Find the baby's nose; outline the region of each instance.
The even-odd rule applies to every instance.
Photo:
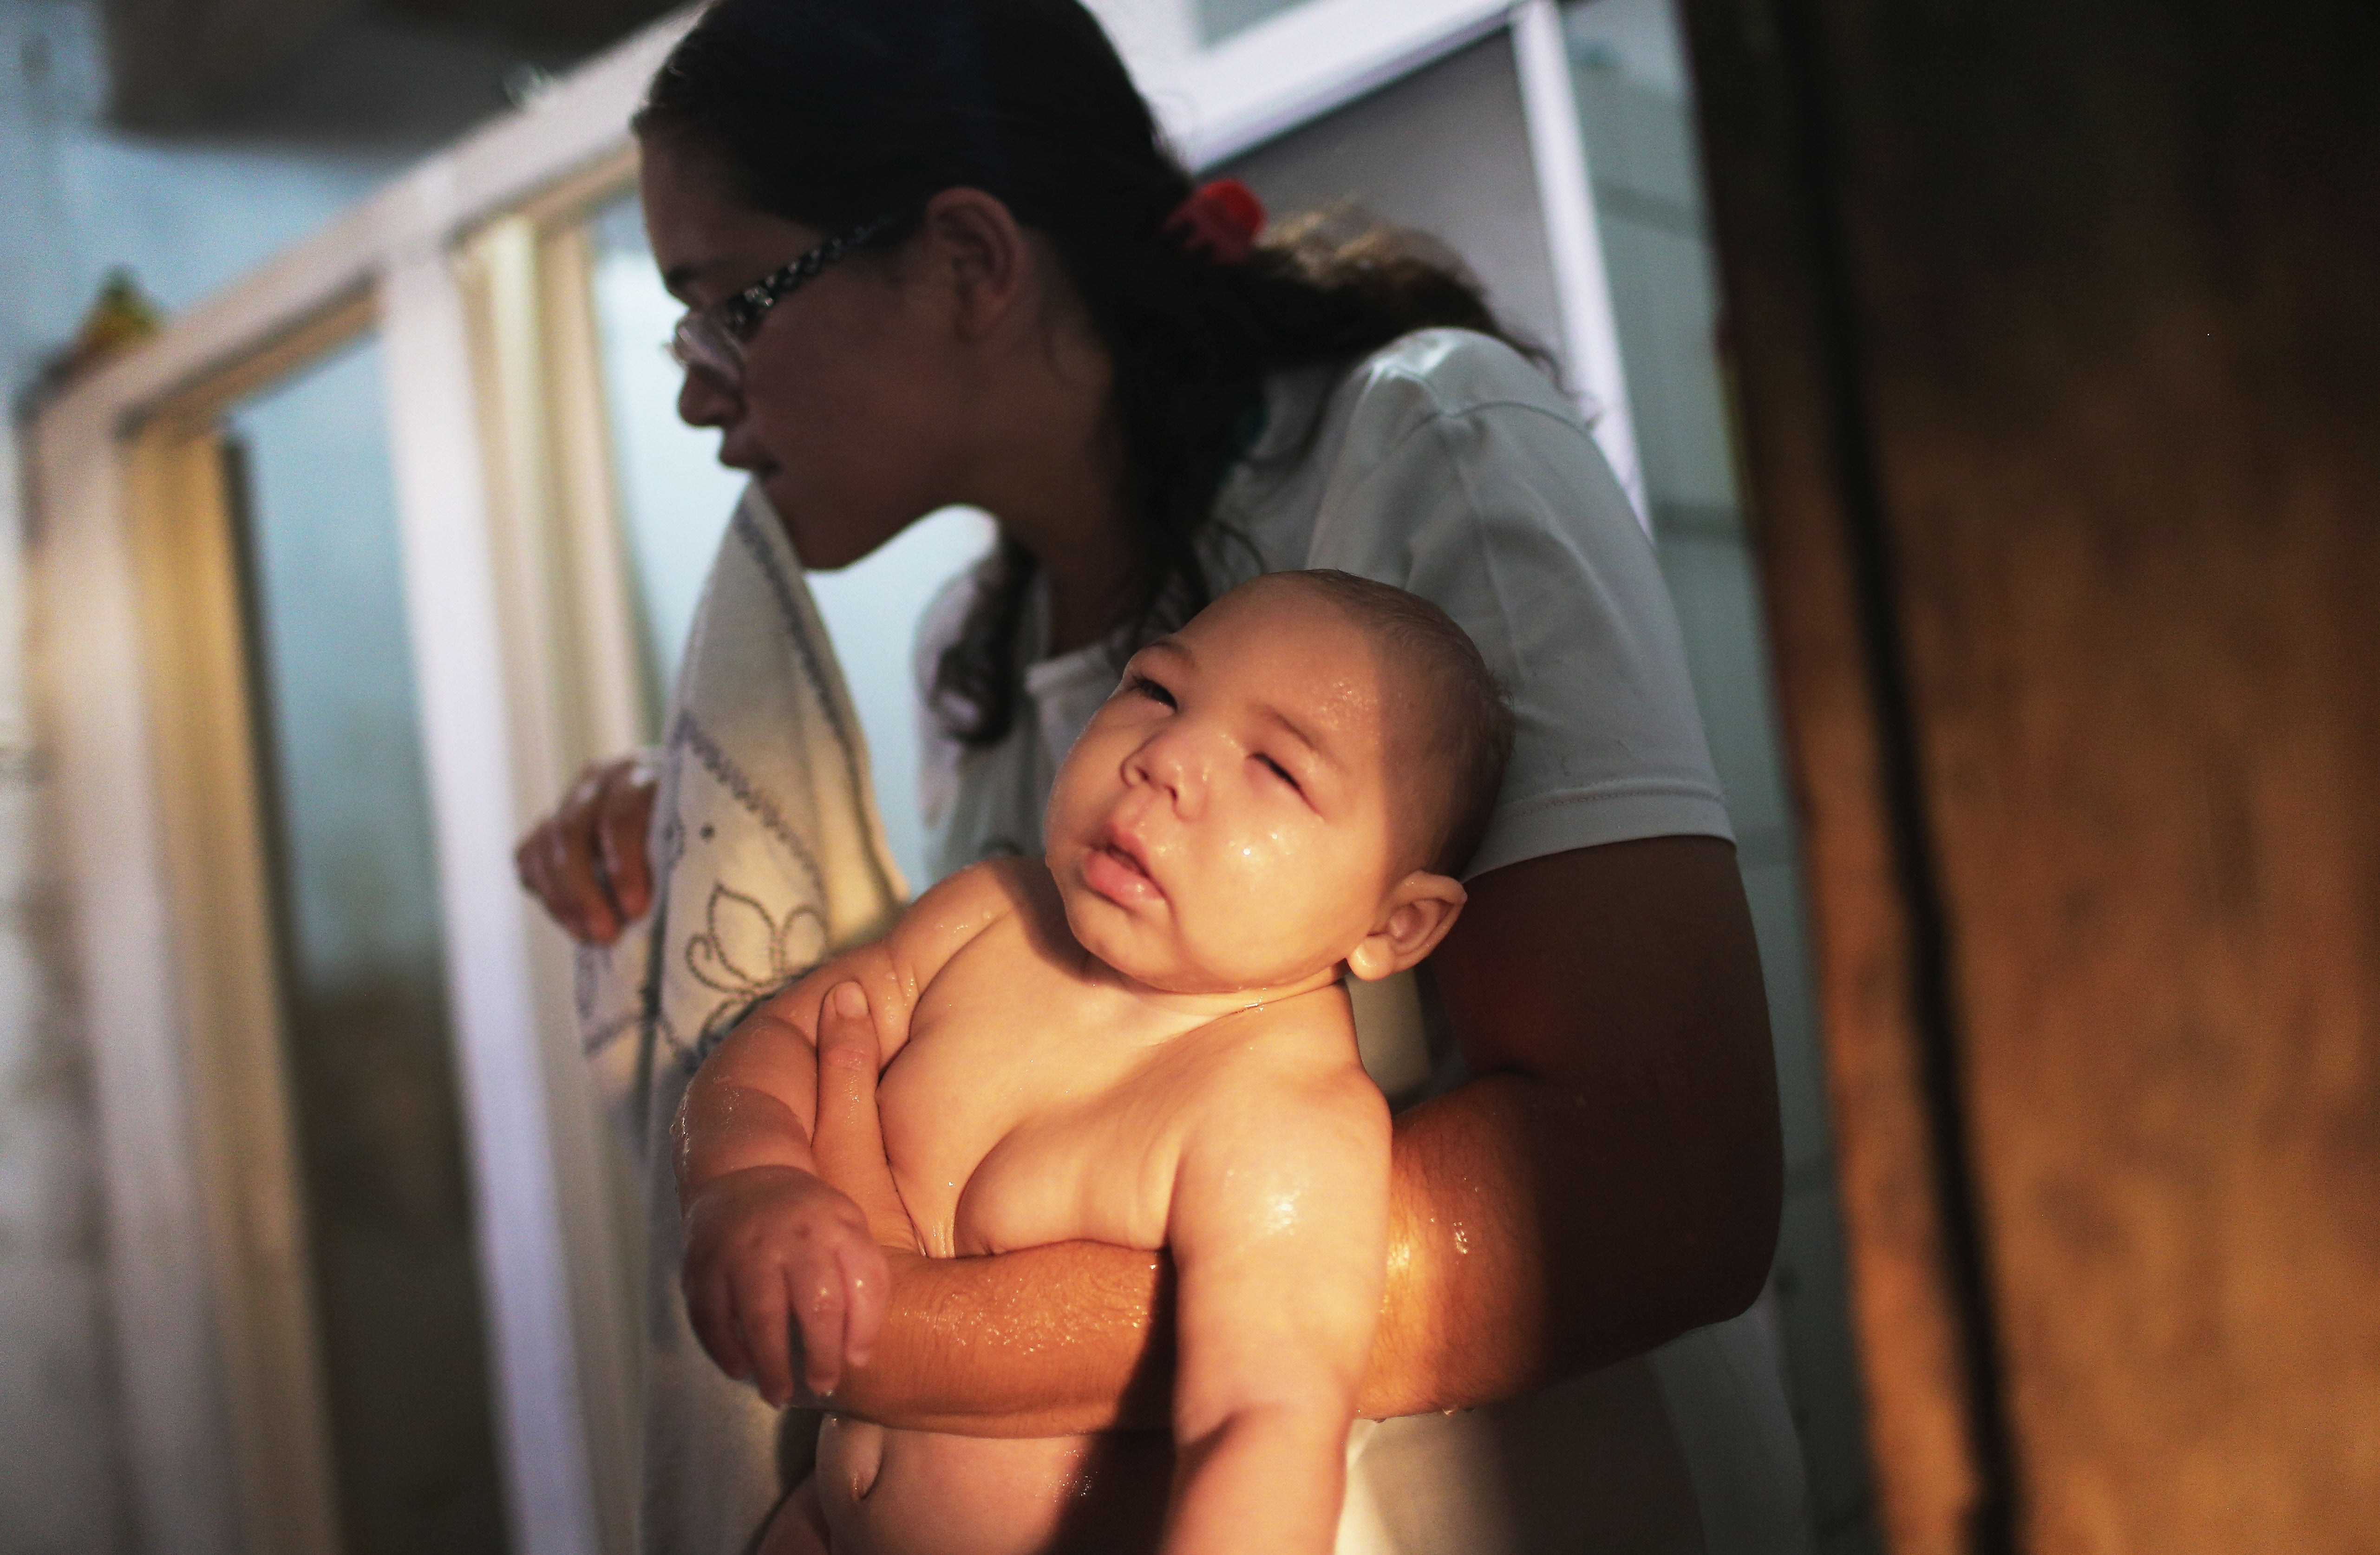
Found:
[[[1192,815],[1203,804],[1209,768],[1197,741],[1170,731],[1153,737],[1135,753],[1144,778],[1167,794],[1178,814]]]

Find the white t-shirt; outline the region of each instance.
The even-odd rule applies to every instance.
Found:
[[[1512,697],[1517,731],[1496,812],[1467,873],[1599,843],[1658,835],[1732,835],[1699,723],[1671,605],[1648,541],[1572,402],[1516,352],[1478,334],[1440,328],[1407,335],[1342,375],[1320,371],[1283,376],[1271,386],[1265,431],[1218,494],[1218,527],[1247,542],[1209,544],[1216,592],[1261,571],[1332,566],[1430,598],[1467,630]],[[941,874],[993,852],[1039,852],[1041,812],[1057,764],[1118,679],[1113,655],[1101,644],[1046,660],[1028,650],[1023,717],[1001,747],[967,752],[925,717],[925,798]],[[960,579],[930,612],[918,647],[921,690],[970,597],[971,579]]]
[[[1516,738],[1493,817],[1466,877],[1522,860],[1606,843],[1669,834],[1732,835],[1694,704],[1674,613],[1651,546],[1574,405],[1524,358],[1488,336],[1444,328],[1408,334],[1349,370],[1283,374],[1268,386],[1266,429],[1220,490],[1208,567],[1217,592],[1259,572],[1332,566],[1428,597],[1467,630],[1512,698]],[[1500,1406],[1357,1428],[1341,1550],[1407,1555],[1572,1550],[1770,1555],[1806,1549],[1800,1461],[1767,1333],[1749,1317],[1685,1336],[1658,1353]],[[1030,637],[1017,724],[1001,745],[970,751],[943,733],[925,695],[941,650],[955,635],[972,584],[962,578],[929,611],[918,642],[926,804],[938,876],[990,855],[1040,853],[1042,812],[1059,763],[1118,679],[1119,663],[1104,645],[1042,658]],[[1352,987],[1366,1066],[1394,1104],[1405,1105],[1459,1081],[1463,1072],[1442,1022],[1410,978]],[[1047,633],[1038,601],[1027,634]]]

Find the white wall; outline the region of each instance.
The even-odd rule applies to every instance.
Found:
[[[1477,275],[1497,312],[1534,340],[1559,348],[1563,334],[1511,38],[1499,33],[1239,157],[1220,170],[1245,179],[1279,219],[1350,201],[1360,214],[1408,228],[1447,246]]]

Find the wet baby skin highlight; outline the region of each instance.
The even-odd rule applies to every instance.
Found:
[[[1340,1514],[1346,1436],[1380,1304],[1388,1215],[1389,1113],[1360,1065],[1342,977],[1387,977],[1427,957],[1462,909],[1463,889],[1444,870],[1501,759],[1451,760],[1449,729],[1493,728],[1495,717],[1450,718],[1449,699],[1495,693],[1461,633],[1407,595],[1335,575],[1281,574],[1243,586],[1136,655],[1062,767],[1048,806],[1046,857],[978,864],[927,892],[883,941],[835,960],[760,1007],[720,1047],[690,1087],[678,1127],[689,1311],[713,1359],[783,1403],[797,1363],[813,1395],[866,1358],[884,1295],[884,1224],[821,1179],[810,1146],[822,1063],[874,1064],[885,1155],[917,1250],[948,1258],[1082,1239],[1170,1252],[1177,1271],[1177,1361],[1171,1431],[1005,1440],[892,1429],[829,1413],[814,1473],[770,1529],[764,1550],[1003,1555],[1058,1549],[1329,1550]],[[841,1035],[819,1047],[831,1009],[871,1017],[875,1051]]]

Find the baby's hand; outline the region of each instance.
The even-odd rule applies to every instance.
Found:
[[[782,1406],[794,1397],[791,1326],[799,1324],[804,1385],[810,1395],[824,1399],[840,1384],[844,1367],[866,1363],[881,1324],[889,1279],[886,1260],[858,1204],[810,1173],[792,1167],[764,1166],[728,1172],[699,1188],[686,1207],[683,1286],[693,1328],[708,1354],[730,1377],[751,1379],[768,1403]]]

